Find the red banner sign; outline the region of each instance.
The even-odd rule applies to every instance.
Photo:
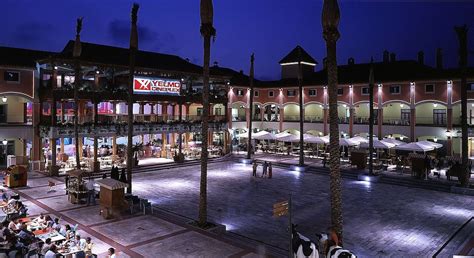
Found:
[[[142,77],[134,77],[134,90],[133,88],[135,94],[145,94],[168,95],[180,95],[181,83],[179,80],[169,79],[158,78]]]

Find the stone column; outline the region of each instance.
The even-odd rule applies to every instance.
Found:
[[[181,156],[182,152],[182,133],[180,130],[178,138],[179,139],[178,146],[179,155]],[[182,123],[183,110],[183,106],[180,102],[178,105],[179,111],[178,109],[179,122]]]
[[[38,102],[33,102],[33,108],[32,106],[33,114],[33,127],[34,127],[32,140],[32,157],[31,157],[33,161],[40,161],[42,156],[42,140],[39,134],[40,132],[40,119],[42,110],[42,105]]]
[[[283,130],[284,114],[284,109],[283,105],[280,105],[279,110],[279,131],[282,131]]]
[[[379,107],[378,110],[378,122],[377,120],[378,124],[377,123],[378,127],[378,136],[379,140],[382,140],[384,136],[383,133],[382,128],[383,128],[382,124],[383,126],[383,107]]]
[[[453,131],[453,125],[452,98],[452,83],[447,82],[447,87],[447,130],[451,132]],[[447,156],[452,156],[453,154],[452,141],[452,137],[448,137],[446,149],[447,149]]]
[[[117,137],[118,136],[114,135],[112,137],[112,153],[113,155],[112,160],[115,161],[114,159],[116,158],[117,152],[117,146],[116,141]],[[113,112],[115,118],[117,118],[117,114],[116,110],[117,104],[116,102],[112,102]]]
[[[326,135],[328,134],[328,116],[329,110],[325,105],[323,108],[323,134]]]
[[[416,109],[413,107],[411,107],[410,112],[411,112],[410,117],[410,138],[412,142],[416,141],[415,136],[416,117]]]
[[[162,157],[166,158],[167,156],[166,146],[168,141],[167,140],[167,133],[162,133]],[[161,104],[162,108],[162,113],[163,121],[167,122],[168,110],[168,104]]]

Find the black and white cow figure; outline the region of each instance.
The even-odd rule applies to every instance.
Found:
[[[311,240],[297,232],[296,227],[298,226],[293,224],[292,225],[292,245],[293,253],[295,258],[301,258],[305,257],[310,258],[319,258],[319,254],[318,249],[317,249],[315,244]]]
[[[350,251],[345,249],[341,246],[338,245],[338,243],[334,244],[336,241],[332,240],[331,242],[329,239],[328,234],[324,233],[320,234],[316,234],[319,239],[319,247],[322,253],[325,253],[325,257],[328,258],[357,258],[357,256]]]

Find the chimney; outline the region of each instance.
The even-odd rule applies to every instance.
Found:
[[[443,61],[442,50],[441,48],[437,48],[436,53],[436,68],[439,69],[443,69]]]
[[[355,63],[355,59],[352,57],[348,59],[348,65],[354,65]]]
[[[395,53],[391,53],[390,56],[390,62],[392,63],[396,62],[396,54]]]
[[[423,51],[419,51],[418,54],[418,63],[422,65],[424,65],[424,53]]]
[[[388,63],[389,61],[389,53],[386,49],[383,53],[383,63]]]
[[[324,71],[327,67],[327,60],[328,62],[327,57],[324,57],[323,60],[323,69]]]

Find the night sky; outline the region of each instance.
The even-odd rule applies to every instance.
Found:
[[[341,38],[338,43],[338,62],[346,65],[348,57],[354,57],[357,62],[367,62],[372,55],[376,60],[381,60],[384,49],[397,53],[397,59],[416,59],[416,55],[419,50],[425,51],[425,63],[434,65],[436,47],[443,48],[445,66],[453,67],[457,65],[457,55],[458,41],[452,26],[466,24],[471,28],[469,32],[470,49],[474,51],[474,1],[393,1],[389,0],[369,1],[341,0],[340,4],[341,10]],[[214,0],[215,26],[217,30],[217,38],[212,47],[211,62],[218,61],[219,65],[248,72],[249,55],[254,52],[256,56],[256,77],[260,79],[278,79],[280,75],[278,61],[298,44],[307,50],[320,63],[325,54],[325,48],[320,21],[322,4],[322,0]],[[0,38],[0,45],[54,51],[60,51],[69,39],[73,39],[75,31],[75,19],[80,16],[85,17],[82,36],[83,41],[127,47],[129,42],[129,16],[132,1],[116,0],[2,0],[0,5],[3,11],[0,20],[2,27]],[[202,65],[202,39],[199,32],[199,0],[139,0],[140,5],[139,18],[139,49],[175,54]],[[472,66],[474,58],[474,52],[468,57]]]

